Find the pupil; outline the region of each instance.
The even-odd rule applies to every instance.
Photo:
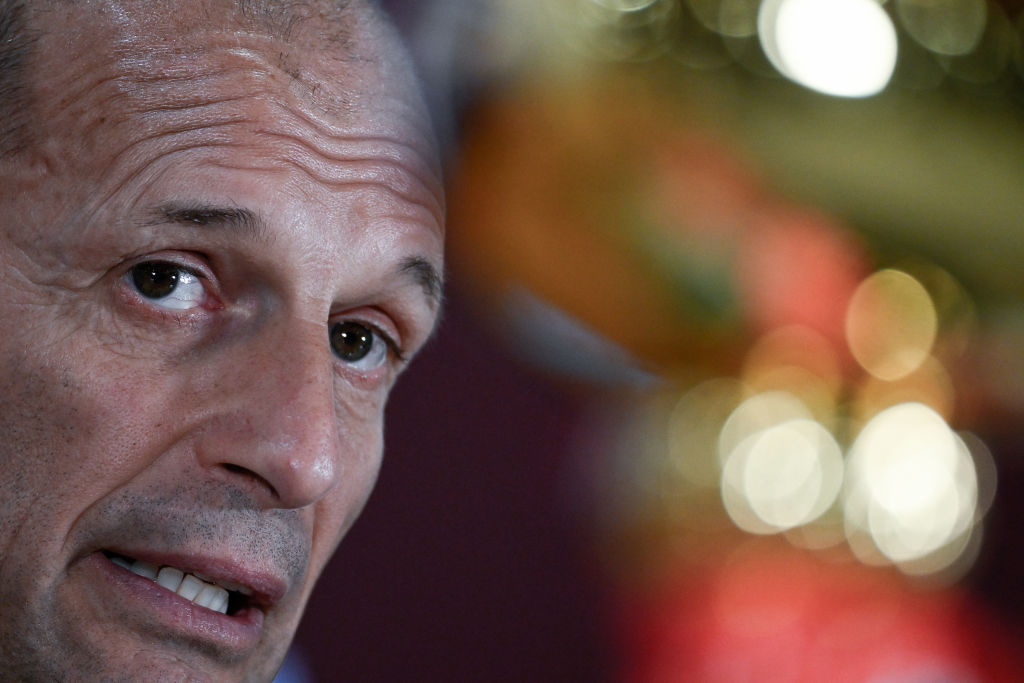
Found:
[[[179,267],[173,264],[164,262],[149,262],[135,266],[132,270],[132,276],[135,287],[143,296],[153,299],[159,299],[170,295],[177,286],[179,277]]]
[[[371,330],[360,324],[352,322],[334,324],[330,331],[330,342],[333,350],[341,359],[352,362],[362,359],[369,353],[373,343],[373,334]]]

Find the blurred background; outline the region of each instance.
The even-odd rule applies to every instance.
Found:
[[[1024,267],[1024,1],[1000,0],[392,0],[385,3],[413,48],[439,128],[449,178],[449,291],[440,331],[400,382],[389,405],[386,455],[378,489],[320,581],[285,675],[307,681],[1023,681],[1024,555],[1016,534],[1024,509]]]

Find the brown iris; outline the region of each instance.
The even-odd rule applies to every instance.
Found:
[[[348,362],[357,362],[368,355],[374,343],[374,334],[372,330],[361,324],[354,322],[341,322],[330,326],[330,342],[333,352],[340,358]]]
[[[181,268],[173,263],[153,261],[136,265],[131,272],[133,282],[138,292],[149,299],[158,299],[166,297],[173,293],[179,282]]]

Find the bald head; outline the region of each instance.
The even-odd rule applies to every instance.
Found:
[[[0,159],[28,149],[41,132],[30,123],[39,120],[38,84],[48,78],[46,67],[66,67],[70,41],[87,37],[97,30],[111,32],[111,52],[101,51],[99,55],[109,57],[118,51],[130,56],[133,47],[144,52],[170,48],[171,38],[200,32],[207,27],[233,27],[239,34],[260,35],[277,44],[276,61],[281,71],[295,80],[296,89],[305,84],[308,97],[322,97],[321,109],[345,109],[344,99],[331,100],[316,83],[305,77],[301,62],[313,55],[339,62],[368,60],[379,61],[382,54],[399,68],[390,70],[403,80],[402,87],[407,94],[418,96],[418,87],[409,77],[413,70],[388,18],[374,0],[191,0],[175,3],[173,12],[167,12],[168,4],[157,0],[0,0]]]

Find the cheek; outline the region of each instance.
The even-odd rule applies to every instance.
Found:
[[[382,424],[383,420],[383,410],[380,404],[368,399],[348,406],[339,407],[339,437],[342,456],[341,475],[333,489],[316,504],[313,551],[311,570],[317,573],[329,559],[346,533],[356,521],[372,492],[382,464],[383,448]]]
[[[98,382],[93,378],[111,369],[108,364],[98,365],[85,358],[73,359],[70,354],[55,359],[22,353],[3,357],[2,378],[6,389],[0,399],[0,501],[5,529],[12,517],[47,515],[53,524],[66,517],[77,517],[86,507],[127,481],[144,465],[143,434],[153,434],[152,420],[145,419],[147,396],[115,374],[108,381]],[[141,428],[148,422],[150,430]]]
[[[378,432],[364,435],[361,440],[343,444],[343,458],[341,474],[336,485],[316,506],[317,544],[325,549],[328,556],[358,517],[372,492],[381,467],[383,446]]]

